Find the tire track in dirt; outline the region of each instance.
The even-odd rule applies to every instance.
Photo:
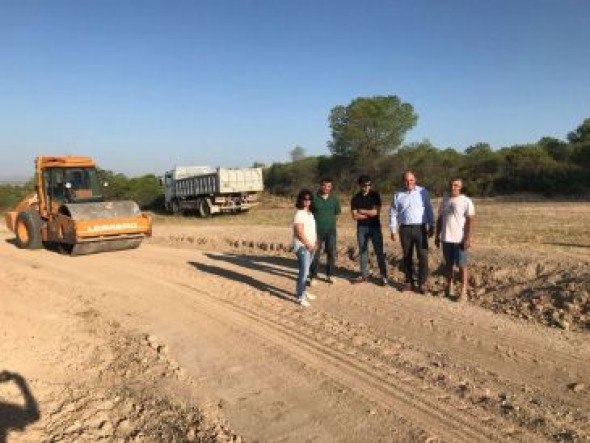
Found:
[[[520,411],[521,417],[503,417],[499,415],[500,406],[494,410],[476,408],[476,404],[481,402],[487,404],[493,398],[488,394],[483,394],[481,389],[477,392],[467,394],[463,403],[456,398],[458,394],[454,386],[443,384],[447,389],[438,389],[436,375],[428,378],[428,366],[430,362],[418,364],[406,355],[411,352],[415,354],[420,352],[405,344],[399,347],[403,350],[392,355],[396,358],[385,359],[381,348],[374,352],[366,351],[353,343],[354,339],[343,342],[341,337],[333,338],[324,330],[316,330],[307,336],[311,340],[317,340],[328,346],[336,346],[341,353],[348,355],[355,355],[358,361],[371,361],[371,365],[383,379],[392,376],[403,379],[403,386],[407,386],[409,395],[426,390],[432,391],[428,397],[436,397],[438,401],[453,403],[452,407],[456,409],[479,409],[471,414],[475,422],[482,420],[491,421],[490,415],[496,415],[498,419],[497,427],[517,426],[522,430],[529,427],[530,431],[538,432],[543,430],[531,426],[525,421],[535,417],[536,413],[527,410],[527,405],[522,402],[516,408]],[[544,430],[547,438],[551,438],[559,432],[560,426],[552,418],[560,415],[561,411],[550,411],[551,408],[544,408],[544,419],[547,423]],[[501,380],[490,383],[491,374],[485,374],[485,382],[478,382],[481,377],[476,377],[475,385],[504,386],[496,390],[505,396],[512,398],[512,394],[504,394],[511,391],[519,392],[518,388],[505,389],[511,384]],[[296,321],[281,319],[276,320],[285,325],[288,330],[297,330],[297,324],[306,330],[315,326],[315,322],[308,323],[302,322],[300,317]],[[465,378],[465,368],[457,372],[457,365],[445,365],[443,373],[455,375],[451,379],[460,380],[467,378],[473,380],[473,374]],[[257,305],[255,309],[245,309],[256,322],[260,319],[260,309]],[[578,428],[584,428],[588,431],[587,420],[577,418]],[[468,385],[460,381],[459,386],[469,390]],[[533,440],[539,441],[541,437],[537,433]],[[362,339],[358,341],[363,345],[369,342]],[[360,369],[364,371],[367,366],[362,364]],[[430,383],[430,386],[424,387],[424,383]],[[285,310],[284,314],[289,316],[289,312]],[[433,358],[429,361],[440,359]],[[533,437],[529,436],[526,440]],[[383,348],[387,347],[386,343]]]
[[[555,346],[549,346],[545,343],[540,343],[522,339],[512,330],[508,333],[503,331],[504,327],[494,326],[488,326],[483,321],[477,324],[477,336],[471,337],[465,335],[464,331],[472,327],[470,319],[463,319],[461,315],[457,315],[453,310],[441,309],[440,305],[434,304],[414,303],[412,306],[413,316],[401,315],[396,317],[395,321],[402,324],[414,324],[421,321],[424,327],[430,327],[429,322],[421,319],[435,318],[436,328],[452,338],[457,338],[477,346],[482,344],[504,342],[501,346],[506,348],[504,353],[502,348],[496,349],[497,353],[507,355],[520,360],[526,358],[530,361],[536,363],[544,360],[548,352],[552,355],[552,360],[559,361],[560,365],[566,364],[572,367],[585,368],[590,356],[590,346],[581,341],[576,349],[577,354],[573,354]],[[167,268],[166,274],[178,275],[184,278],[190,277],[185,267]],[[271,279],[272,277],[261,272],[257,272],[265,279]],[[528,378],[528,372],[519,373],[524,379]],[[362,301],[358,301],[358,307],[362,306]],[[586,374],[590,377],[590,368]]]
[[[150,255],[154,255],[154,260],[149,257],[142,256],[140,260],[146,260],[143,266],[155,266],[160,269],[153,272],[156,274],[166,275],[171,280],[186,281],[187,277],[189,279],[194,278],[194,271],[182,263],[175,263],[175,266],[169,266],[169,263],[165,263],[160,260],[159,263],[157,258],[163,256],[156,250],[150,252]],[[243,299],[242,297],[231,296],[234,301],[242,301],[248,305],[253,301],[258,301],[262,303],[257,306],[257,309],[261,309],[261,306],[265,306],[277,316],[277,309],[284,305],[284,302],[279,300],[275,297],[270,297],[266,296]],[[475,365],[476,372],[480,373],[481,377],[487,376],[489,378],[496,379],[496,384],[502,385],[499,388],[510,386],[512,387],[513,392],[517,393],[521,390],[522,386],[515,385],[507,379],[501,380],[494,373],[482,372],[481,368]],[[207,276],[200,275],[198,280],[203,280],[209,283],[214,287],[219,288],[218,295],[223,296],[234,291],[225,291],[223,283],[224,279],[216,278],[208,278]],[[548,406],[556,406],[552,409],[556,409],[549,415],[558,416],[563,413],[563,407],[567,408],[567,405],[563,403],[556,397],[551,399]],[[579,404],[583,404],[583,396],[577,396],[569,394],[569,400],[571,403],[572,399],[577,399]],[[544,346],[539,346],[534,349],[538,349],[541,354],[548,351]],[[272,278],[267,274],[260,272],[262,276],[262,280],[266,280]],[[469,328],[468,324],[460,325],[455,324],[455,329],[465,327]],[[186,256],[186,250],[184,254],[178,253],[180,260],[182,255]],[[553,422],[550,416],[546,417],[549,422]],[[543,392],[542,398],[547,396],[547,392]],[[317,333],[321,336],[326,333],[324,332]],[[291,314],[283,312],[286,316],[290,316]],[[493,339],[493,335],[485,339]],[[520,407],[524,406],[522,401],[521,401]],[[506,389],[497,392],[503,393]],[[280,274],[284,274],[284,268]],[[250,294],[257,291],[249,291]],[[392,364],[389,360],[386,364]],[[247,275],[255,275],[251,273]],[[282,275],[282,279],[284,279],[284,275]],[[534,393],[530,393],[531,397]],[[546,403],[545,399],[542,403]],[[338,340],[335,341],[338,345]],[[308,315],[314,315],[312,314],[308,313]]]
[[[236,297],[231,297],[234,302],[240,301],[247,306],[252,307],[251,305],[254,300],[262,300],[270,298],[268,297],[248,297],[247,300],[243,297],[235,296]],[[178,278],[173,278],[172,280],[184,281],[191,276],[186,274],[186,267],[175,267],[174,275],[178,274]],[[272,303],[272,315],[280,317],[284,316],[288,318],[293,316],[293,312],[281,309],[282,312],[276,312],[276,303]],[[219,292],[222,296],[227,293],[233,293],[234,291],[225,290],[227,285],[224,285],[223,280],[220,283],[218,277],[215,284],[216,284],[220,290]],[[257,303],[255,315],[260,315],[259,313],[263,303]],[[322,336],[327,332],[325,330],[315,335],[315,337]],[[208,277],[200,275],[198,280],[207,279]],[[547,416],[546,418],[548,422],[552,422],[551,417]],[[557,411],[555,415],[559,415],[561,411]],[[552,427],[556,428],[560,425],[556,424]],[[215,280],[214,278],[210,278],[211,282]],[[193,290],[199,290],[196,286]],[[252,291],[246,291],[246,293],[252,293]],[[281,306],[284,302],[280,302]],[[310,326],[309,322],[306,326]],[[581,425],[583,429],[585,426]],[[297,320],[300,321],[301,317]],[[553,434],[549,434],[550,437]],[[390,362],[384,363],[389,364]]]
[[[519,324],[512,319],[494,317],[491,321],[474,321],[467,316],[468,311],[455,313],[455,310],[464,308],[450,305],[450,309],[444,306],[448,301],[434,299],[440,306],[418,300],[411,307],[411,316],[396,316],[397,331],[414,343],[420,343],[420,334],[435,334],[441,350],[454,355],[473,367],[485,369],[487,376],[500,379],[509,384],[521,383],[522,385],[533,386],[551,396],[557,403],[564,395],[569,395],[569,401],[580,407],[587,406],[587,400],[580,396],[572,395],[565,387],[574,379],[590,380],[590,369],[587,343],[583,343],[583,336],[579,334],[571,341],[555,340],[560,335],[559,331],[542,331],[545,327],[527,324]],[[556,332],[551,336],[554,340],[545,342],[541,338],[548,332]],[[485,311],[478,313],[490,318],[495,315]],[[362,302],[355,305],[362,309]],[[518,337],[527,336],[527,340]],[[547,384],[548,378],[552,382]]]
[[[257,335],[261,341],[272,340],[276,348],[310,366],[320,373],[343,384],[364,397],[389,409],[409,422],[426,430],[435,429],[435,435],[450,441],[485,441],[503,439],[492,431],[482,436],[482,432],[472,430],[471,417],[453,413],[453,409],[443,409],[427,397],[420,397],[404,388],[402,381],[386,381],[386,374],[379,374],[369,365],[360,363],[344,353],[335,352],[328,346],[316,342],[301,330],[296,331],[289,326],[286,327],[267,318],[263,318],[225,303],[221,306],[219,300],[212,294],[201,289],[163,280],[154,276],[163,274],[156,272],[150,273],[127,267],[126,274],[135,274],[138,279],[147,280],[154,286],[163,286],[184,294],[185,298],[175,298],[173,302],[185,304],[189,310],[197,308],[212,318],[219,318],[241,328]],[[96,283],[96,278],[86,274],[80,279]],[[207,302],[194,297],[195,293],[207,296]],[[85,287],[79,280],[74,286]],[[308,338],[302,341],[301,336]]]
[[[350,355],[352,350],[354,355],[361,356],[361,350],[345,348],[341,351],[335,350],[330,346],[319,342],[303,328],[294,328],[294,322],[285,326],[279,321],[260,315],[260,311],[253,312],[226,301],[222,307],[219,303],[220,299],[211,293],[192,285],[150,278],[153,284],[167,287],[188,296],[184,299],[175,299],[176,302],[187,304],[187,308],[196,308],[214,318],[223,319],[254,333],[262,340],[272,341],[281,352],[286,353],[309,365],[322,374],[341,383],[369,400],[381,405],[426,431],[431,438],[441,438],[445,441],[463,441],[467,442],[488,441],[508,441],[513,437],[484,424],[474,430],[472,426],[480,420],[476,414],[471,414],[466,410],[460,411],[454,407],[447,407],[442,403],[432,399],[430,395],[421,394],[418,387],[410,389],[406,386],[410,380],[398,380],[382,366],[376,367]],[[195,293],[207,296],[207,302],[202,298],[195,298]],[[532,436],[525,432],[525,440],[531,441]],[[496,422],[497,428],[502,428],[501,424]],[[534,437],[538,441],[540,436]]]
[[[157,277],[163,274],[157,273],[146,277],[143,266],[128,265],[123,274],[121,271],[123,264],[136,254],[130,254],[115,261],[110,258],[106,260],[99,256],[88,258],[82,262],[78,258],[74,264],[69,258],[57,256],[51,257],[41,252],[42,264],[33,278],[28,278],[29,281],[35,280],[48,289],[50,293],[57,291],[67,292],[78,298],[83,297],[92,302],[96,302],[97,307],[102,301],[108,304],[112,303],[112,299],[122,293],[120,288],[125,287],[129,281],[137,280],[137,291],[133,297],[133,305],[126,303],[116,303],[117,309],[124,309],[115,317],[108,315],[108,317],[124,321],[127,309],[133,309],[137,303],[147,302],[154,303],[158,294],[170,292],[170,309],[165,309],[160,312],[170,318],[171,313],[179,311],[179,307],[187,314],[184,319],[198,313],[192,305],[179,303],[178,299],[184,298],[175,287],[172,291],[168,291],[169,286],[163,286],[157,282]],[[31,255],[24,257],[21,263],[15,263],[14,274],[27,279],[27,269]],[[398,421],[401,425],[397,428],[403,435],[415,435],[413,427]],[[97,272],[77,275],[79,271],[89,265]],[[317,381],[312,378],[310,383],[320,390],[324,389],[321,382]],[[238,323],[240,329],[250,334],[248,325]],[[227,312],[216,311],[219,315],[205,315],[206,317],[219,318]],[[286,355],[284,359],[292,363],[298,361]],[[199,328],[193,328],[194,333],[198,333]],[[298,441],[291,436],[288,441]],[[413,438],[406,441],[422,441]],[[226,324],[220,329],[228,329]],[[345,429],[345,425],[341,424],[341,429]],[[52,261],[42,261],[48,258]],[[231,316],[229,321],[223,323],[231,323]],[[258,336],[252,332],[252,337]],[[351,418],[350,413],[345,416]],[[408,434],[407,429],[412,430]],[[59,275],[57,279],[53,278]]]
[[[215,417],[205,418],[193,405],[187,406],[159,387],[164,383],[169,387],[173,386],[176,374],[170,366],[170,361],[162,358],[163,352],[151,348],[144,338],[128,335],[110,322],[101,317],[91,306],[86,295],[93,296],[101,289],[80,285],[66,272],[56,273],[57,268],[44,264],[51,256],[40,253],[5,262],[0,272],[0,333],[5,339],[0,348],[0,370],[16,366],[28,378],[32,393],[39,405],[40,417],[25,430],[9,437],[9,441],[95,441],[193,441],[199,437],[199,441],[240,441]],[[0,403],[12,394],[9,388],[0,394]],[[26,330],[25,337],[18,337],[20,329]],[[224,439],[214,440],[214,435],[223,435]],[[16,404],[23,400],[14,397]]]
[[[321,324],[325,319],[319,318],[321,314],[313,311],[302,313],[298,308],[276,298],[267,295],[252,297],[252,293],[261,293],[248,288],[244,283],[234,282],[222,277],[200,273],[197,279],[216,292],[203,291],[195,280],[196,270],[187,264],[186,253],[178,254],[162,254],[160,247],[125,253],[104,261],[101,257],[88,257],[88,262],[97,272],[90,275],[76,275],[74,284],[67,274],[70,270],[68,265],[70,258],[57,256],[49,263],[45,263],[45,257],[40,271],[47,272],[49,278],[64,282],[70,281],[66,286],[68,291],[74,293],[82,291],[90,285],[98,286],[106,280],[111,287],[116,288],[117,284],[114,277],[124,268],[127,279],[131,273],[139,281],[147,279],[155,286],[164,284],[175,292],[182,290],[187,299],[193,299],[196,292],[209,297],[214,310],[221,300],[225,306],[238,311],[237,315],[247,317],[240,324],[246,329],[257,330],[255,326],[263,316],[268,323],[267,328],[282,327],[286,334],[296,330],[296,335],[286,336],[285,340],[293,340],[293,347],[299,346],[300,337],[304,331],[308,341],[312,343],[331,333]],[[333,359],[352,351],[361,359],[368,355],[359,347],[342,342],[342,337],[336,336],[327,341],[320,343],[323,347],[308,349],[301,358],[312,366],[328,351],[334,353]],[[334,372],[333,379],[356,379],[358,374],[339,369],[337,359],[330,371]],[[382,382],[370,382],[374,378],[370,377],[361,384],[370,394],[363,394],[363,389],[359,388],[361,395],[370,398],[374,392],[379,390]],[[361,361],[358,371],[362,373],[369,371],[371,365]],[[449,329],[466,326],[456,319],[455,324],[449,318]],[[548,351],[541,346],[532,346],[541,355]],[[274,335],[267,330],[259,332],[260,338]],[[23,255],[23,265],[30,264],[30,256]],[[375,376],[390,377],[395,374],[377,372]],[[568,364],[580,364],[581,360],[572,356],[572,360]],[[352,358],[346,357],[341,364],[347,367]],[[403,395],[397,398],[398,404],[405,405]],[[411,379],[403,380],[402,386],[414,383]],[[489,328],[490,337],[499,332]],[[305,328],[314,329],[314,334],[306,333]],[[386,368],[390,367],[390,362],[379,363]],[[222,319],[226,311],[217,311]],[[269,277],[263,272],[259,272],[263,279]],[[469,417],[469,413],[461,413],[460,417]],[[338,353],[330,348],[334,346],[339,347]],[[176,296],[171,302],[181,301]],[[540,437],[537,433],[534,438],[537,442]],[[421,410],[418,406],[416,410],[419,416]],[[233,268],[225,263],[224,268]],[[239,293],[234,292],[235,288],[239,288]],[[279,340],[278,349],[283,344]],[[411,395],[415,395],[414,390],[410,391]],[[377,400],[381,405],[383,400]],[[453,436],[452,441],[458,440]]]
[[[429,299],[429,304],[418,298],[414,298],[415,303],[411,303],[411,311],[399,310],[412,315],[402,315],[394,311],[395,318],[391,320],[401,325],[408,325],[410,328],[399,327],[415,340],[419,340],[415,333],[420,330],[429,330],[437,334],[444,334],[452,340],[469,344],[469,347],[456,346],[454,352],[468,352],[473,348],[482,348],[483,353],[472,356],[478,359],[481,366],[494,367],[498,361],[518,360],[518,364],[511,366],[511,377],[518,374],[522,380],[530,380],[530,370],[538,370],[540,364],[553,364],[555,370],[559,371],[561,367],[579,368],[580,378],[590,378],[590,367],[586,364],[590,358],[590,346],[579,333],[568,335],[568,344],[563,340],[558,344],[545,342],[529,335],[526,340],[520,338],[523,331],[517,330],[522,326],[532,328],[530,324],[519,323],[485,311],[477,313],[488,317],[475,324],[473,318],[468,317],[464,306],[451,304],[445,300]],[[357,300],[351,300],[351,304],[358,306],[360,312],[366,299],[362,297]],[[401,306],[399,293],[391,291],[392,295],[397,296],[391,300],[397,307]],[[534,325],[539,332],[546,327]],[[531,363],[528,365],[521,365],[525,360]],[[416,323],[421,323],[422,328],[416,328]],[[548,362],[546,358],[548,354],[552,357]],[[469,334],[470,329],[477,334]],[[404,307],[409,308],[406,300]],[[270,275],[262,278],[271,279]],[[542,371],[547,372],[545,366]],[[470,355],[464,355],[467,359]]]

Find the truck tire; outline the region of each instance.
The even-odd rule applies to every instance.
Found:
[[[179,204],[177,200],[173,200],[171,204],[171,209],[173,214],[176,215],[180,212],[180,208]]]
[[[43,245],[41,234],[42,221],[40,216],[35,210],[27,210],[19,213],[16,220],[15,227],[16,240],[15,242],[18,247],[22,249],[41,249]]]
[[[203,218],[207,218],[211,216],[211,209],[207,198],[204,197],[199,199],[198,208],[198,212],[199,216]]]

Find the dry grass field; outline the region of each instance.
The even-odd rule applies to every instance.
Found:
[[[534,248],[548,246],[571,248],[574,253],[576,248],[590,248],[590,202],[528,201],[513,201],[501,199],[474,199],[477,213],[477,243],[488,245],[526,245]],[[289,227],[293,214],[293,203],[285,198],[270,197],[260,205],[252,209],[249,213],[229,216],[216,216],[204,220],[190,215],[176,217],[161,215],[155,215],[155,223],[170,224],[221,226],[225,225],[236,226],[262,226]],[[354,224],[349,215],[348,201],[342,200],[343,211],[338,223],[338,228],[344,230],[354,230]],[[382,223],[385,229],[388,223],[388,206],[384,206],[382,213]],[[434,200],[433,205],[436,211],[438,200]]]
[[[519,248],[523,247],[542,248],[550,249],[555,247],[562,251],[569,251],[575,254],[580,253],[580,256],[590,257],[590,203],[574,202],[511,202],[476,200],[477,210],[477,230],[478,242],[493,245],[514,245]]]
[[[502,247],[506,254],[524,252],[529,248],[547,252],[555,251],[590,259],[590,202],[528,201],[512,201],[501,199],[475,199],[476,213],[476,243],[488,247]],[[182,216],[155,215],[155,223],[166,225],[201,226],[245,226],[249,230],[259,226],[272,227],[289,229],[293,214],[293,203],[287,199],[272,197],[246,214],[223,216],[217,215],[208,219],[200,219],[192,215]],[[355,231],[355,225],[349,215],[348,202],[342,201],[343,212],[338,221],[338,229],[347,236]],[[389,206],[384,206],[381,217],[385,236],[387,232]],[[434,200],[433,205],[436,211],[438,200]]]

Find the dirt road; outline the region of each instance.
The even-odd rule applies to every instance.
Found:
[[[186,228],[156,226],[154,238],[136,250],[71,258],[48,251],[20,251],[8,241],[12,236],[0,228],[0,371],[22,376],[31,394],[28,404],[22,386],[8,378],[0,386],[0,407],[13,412],[0,417],[0,442],[5,433],[9,441],[193,441],[460,441],[587,441],[590,437],[590,344],[587,331],[567,331],[498,314],[471,303],[458,304],[441,297],[400,294],[394,287],[385,288],[370,284],[353,286],[345,279],[347,268],[333,286],[320,281],[312,291],[318,296],[309,310],[292,303],[296,262],[280,245],[286,241],[284,229],[257,227],[255,236],[247,230],[224,227],[193,228],[189,241],[176,241]],[[260,239],[270,241],[264,249],[249,247]],[[200,242],[198,238],[220,238],[219,243]]]

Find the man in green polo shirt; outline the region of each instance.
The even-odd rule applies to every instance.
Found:
[[[326,253],[327,257],[326,272],[326,282],[333,283],[332,277],[335,269],[336,247],[337,236],[336,231],[336,220],[341,211],[340,203],[337,197],[332,194],[333,180],[327,177],[322,179],[318,192],[313,195],[312,205],[311,210],[315,218],[316,222],[318,245],[310,269],[310,275],[308,283],[311,287],[317,277],[319,261],[323,249]]]

